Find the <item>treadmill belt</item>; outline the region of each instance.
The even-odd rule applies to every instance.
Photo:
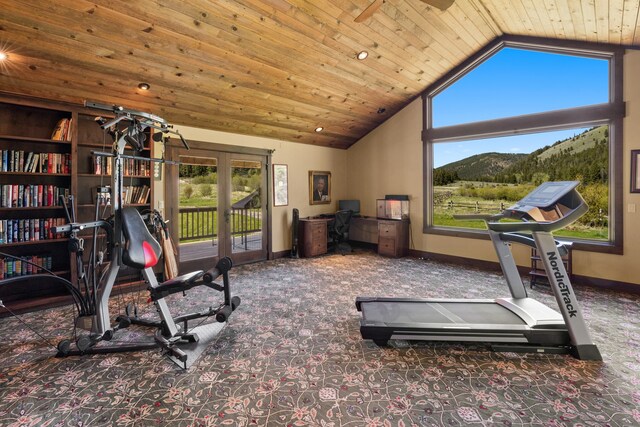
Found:
[[[449,311],[459,316],[466,323],[478,323],[501,324],[526,324],[521,318],[508,309],[501,306],[495,303],[448,303],[440,305],[445,306]]]
[[[394,324],[422,323],[461,324],[473,323],[478,324],[508,324],[525,325],[524,321],[509,310],[495,303],[487,302],[475,303],[449,302],[426,302],[378,301],[362,303],[363,322]]]

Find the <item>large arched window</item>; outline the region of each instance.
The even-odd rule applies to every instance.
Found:
[[[516,201],[541,182],[552,180],[580,180],[580,190],[591,209],[580,221],[559,234],[576,241],[576,248],[616,252],[622,251],[621,162],[623,104],[622,97],[622,49],[616,47],[506,36],[487,47],[429,88],[424,95],[424,112],[425,217],[424,231],[428,233],[485,238],[484,225],[478,222],[460,222],[453,219],[455,213],[494,212]]]

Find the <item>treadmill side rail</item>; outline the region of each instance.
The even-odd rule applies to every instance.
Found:
[[[583,358],[580,356],[590,357],[586,360],[603,360],[592,340],[585,322],[578,302],[567,273],[558,251],[553,237],[550,232],[534,232],[533,234],[554,295],[570,334],[571,340],[577,352],[576,357]]]

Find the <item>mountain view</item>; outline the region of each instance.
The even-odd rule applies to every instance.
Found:
[[[536,182],[540,179],[534,179],[534,175],[541,174],[548,176],[547,180],[573,180],[580,176],[583,183],[600,182],[606,182],[608,169],[608,126],[601,126],[587,130],[580,134],[544,147],[529,154],[485,153],[472,156],[443,166],[434,170],[434,185],[444,185],[459,180],[510,183]]]
[[[591,209],[570,229],[566,230],[566,235],[582,238],[608,239],[608,165],[609,161],[608,126],[599,126],[584,131],[570,138],[564,139],[536,150],[529,154],[518,154],[489,152],[471,156],[434,169],[433,174],[434,193],[433,198],[433,225],[458,226],[475,228],[483,227],[483,223],[455,221],[453,214],[485,211],[497,212],[507,204],[518,200],[542,182],[551,181],[577,180],[582,183],[578,189]]]

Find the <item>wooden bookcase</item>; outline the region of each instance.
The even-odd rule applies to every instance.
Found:
[[[0,252],[40,262],[56,274],[75,282],[77,276],[75,262],[68,250],[68,240],[63,236],[45,235],[44,229],[35,237],[36,230],[46,224],[47,229],[56,222],[65,224],[64,211],[50,190],[73,195],[76,202],[76,218],[78,222],[92,221],[95,217],[95,199],[96,187],[111,184],[110,174],[96,174],[94,151],[110,152],[113,142],[110,136],[105,135],[93,118],[105,112],[95,112],[78,105],[0,94],[0,149],[6,158],[0,161]],[[70,302],[69,292],[59,284],[40,280],[27,280],[0,287],[0,300],[13,311],[24,312]],[[150,163],[143,166],[137,161],[137,169],[132,169],[125,175],[124,186],[148,188],[146,197],[139,197],[130,204],[142,211],[153,207],[153,189]],[[4,278],[38,273],[35,268],[29,268],[0,254],[1,274]],[[142,284],[138,271],[125,270],[121,273],[114,294]],[[65,164],[45,171],[39,165],[26,169],[27,163],[32,164],[36,153],[54,165]],[[64,118],[70,122],[64,140],[51,139],[57,126]],[[150,157],[153,148],[151,135],[147,135],[144,150],[137,156]],[[110,207],[105,207],[100,217],[110,215]],[[85,240],[85,253],[90,249],[91,238]],[[44,190],[45,196],[38,196],[38,190]],[[0,316],[8,315],[5,310],[0,309]],[[9,154],[14,156],[14,162],[9,161]],[[42,203],[42,197],[48,200]]]

